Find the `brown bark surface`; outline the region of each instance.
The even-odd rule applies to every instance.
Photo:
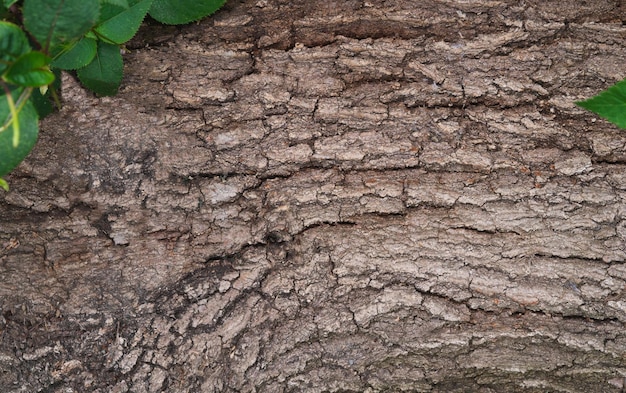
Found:
[[[626,76],[626,7],[621,0],[500,1],[496,0],[346,1],[256,0],[230,3],[215,16],[188,27],[145,26],[126,54],[126,76],[118,97],[95,99],[66,77],[65,108],[43,122],[40,143],[25,163],[9,179],[13,190],[0,196],[0,392],[624,392],[626,381],[626,134],[574,105]]]

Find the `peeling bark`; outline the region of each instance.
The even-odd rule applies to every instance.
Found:
[[[4,392],[555,392],[618,392],[626,390],[626,220],[626,135],[573,105],[626,76],[626,9],[620,1],[427,1],[314,2],[263,0],[236,2],[200,24],[179,28],[146,25],[126,56],[126,78],[118,97],[95,99],[66,78],[64,110],[44,121],[41,139],[34,152],[9,179],[13,191],[0,195],[0,390]]]

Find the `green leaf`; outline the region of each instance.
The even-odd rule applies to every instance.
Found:
[[[13,145],[13,132],[11,126],[0,129],[0,177],[5,175],[15,168],[29,153],[35,144],[38,136],[38,118],[37,113],[30,99],[24,105],[18,115],[20,127],[19,138],[17,146]],[[0,125],[5,125],[10,116],[10,112],[6,95],[0,95]],[[13,96],[17,99],[22,89],[13,92]]]
[[[54,55],[61,49],[59,44],[68,43],[77,40],[90,30],[98,20],[100,5],[99,0],[24,0],[23,13],[23,22],[25,27],[42,46],[44,52]]]
[[[0,21],[0,74],[3,74],[17,58],[31,50],[27,37],[24,33],[18,26],[8,22]]]
[[[49,87],[43,95],[39,89],[33,89],[31,96],[31,100],[33,103],[37,112],[39,119],[41,119],[52,113],[56,104],[56,107],[60,108],[58,93],[61,87],[61,69],[52,69],[55,76],[55,80]]]
[[[577,105],[593,112],[605,119],[616,125],[622,129],[626,129],[626,78],[606,90],[602,91],[597,95],[587,100],[576,102]]]
[[[41,52],[36,51],[32,51],[19,57],[6,72],[4,76],[5,80],[13,84],[21,86],[36,87],[48,85],[54,81],[55,77],[49,68],[50,58]]]
[[[103,5],[108,3],[109,4],[117,5],[118,6],[124,8],[129,8],[129,5],[127,0],[102,0]]]
[[[17,2],[17,0],[4,0],[0,1],[0,19],[13,19],[12,17],[16,16],[15,15],[10,13],[9,9],[13,4]]]
[[[51,64],[53,67],[65,70],[72,70],[84,67],[92,61],[96,55],[97,48],[96,39],[84,37],[73,45],[69,46],[67,50],[61,53],[53,60]]]
[[[150,16],[161,23],[168,24],[183,24],[198,20],[215,12],[225,4],[226,0],[206,0],[202,1],[196,0],[154,0],[149,11]]]
[[[0,188],[4,189],[7,193],[9,190],[9,186],[7,182],[4,179],[0,178]]]
[[[105,1],[101,3],[100,13],[98,21],[95,26],[97,26],[114,17],[118,14],[129,8],[126,4],[126,6],[115,3]]]
[[[94,29],[98,35],[113,43],[121,44],[131,39],[137,32],[141,23],[145,17],[153,1],[154,0],[129,0],[130,5],[127,9],[117,6],[114,7],[121,11],[104,20],[101,20],[97,27]]]
[[[99,95],[107,96],[116,94],[120,85],[123,74],[123,62],[118,45],[110,44],[100,41],[97,46],[97,52],[95,57],[91,63],[77,71],[78,77],[85,86]]]

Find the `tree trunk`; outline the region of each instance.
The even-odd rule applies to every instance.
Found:
[[[198,24],[177,28],[148,24],[128,48],[124,84],[118,97],[96,99],[65,77],[65,108],[43,122],[39,145],[9,180],[13,191],[0,195],[0,392],[622,392],[626,390],[626,134],[573,105],[626,76],[626,9],[621,0],[500,1],[478,0],[383,1],[259,0],[229,3],[225,9]]]

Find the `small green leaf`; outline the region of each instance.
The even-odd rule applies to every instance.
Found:
[[[96,40],[98,40],[98,36],[92,31],[94,30],[91,30],[85,34],[84,37],[86,38],[90,38]]]
[[[123,62],[118,45],[110,44],[100,41],[97,46],[97,52],[95,57],[91,63],[77,71],[78,77],[85,86],[99,95],[107,96],[116,94],[120,85],[123,74]]]
[[[117,6],[114,7],[121,11],[104,20],[101,20],[94,30],[99,35],[112,43],[121,44],[126,42],[132,38],[137,32],[141,23],[145,17],[153,1],[154,0],[129,0],[130,5],[127,9]]]
[[[55,76],[55,81],[48,87],[46,92],[42,94],[41,89],[33,89],[31,96],[31,100],[33,103],[37,112],[39,119],[41,119],[53,112],[55,106],[60,108],[58,93],[61,87],[61,69],[52,69]]]
[[[166,24],[183,24],[198,20],[215,12],[225,4],[226,0],[206,0],[202,1],[196,0],[154,0],[150,9],[149,13],[151,17],[160,22]]]
[[[577,105],[597,114],[598,115],[616,125],[622,129],[626,129],[626,78],[611,87],[601,92],[597,95],[587,100],[575,102]]]
[[[6,71],[17,58],[31,50],[27,37],[24,33],[18,26],[8,22],[0,21],[0,75]]]
[[[53,60],[51,64],[53,67],[65,70],[72,70],[84,67],[92,61],[96,54],[97,48],[96,39],[84,37],[83,38],[67,49],[67,51],[61,53]]]
[[[25,27],[42,46],[44,52],[54,55],[61,50],[60,44],[78,40],[94,26],[98,19],[100,7],[99,0],[24,0],[23,11],[23,22]]]
[[[0,188],[4,189],[7,193],[9,190],[9,186],[7,182],[4,179],[0,178]]]
[[[50,58],[41,52],[36,51],[32,51],[19,57],[6,72],[4,76],[5,80],[15,85],[33,87],[46,86],[53,82],[55,78],[48,66],[50,62]]]
[[[37,113],[33,105],[30,100],[25,102],[18,115],[20,127],[19,138],[17,146],[13,145],[13,133],[11,127],[0,128],[0,177],[5,175],[15,168],[29,153],[35,144],[38,134],[38,118]],[[0,95],[0,125],[5,125],[10,115],[10,111],[6,95]],[[21,93],[21,89],[13,92],[13,95],[17,94],[16,98]]]

